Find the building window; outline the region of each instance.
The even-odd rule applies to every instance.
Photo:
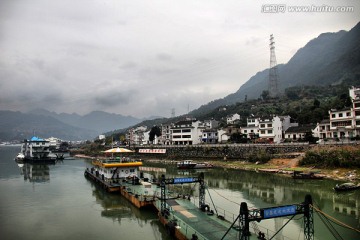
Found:
[[[261,130],[261,134],[265,134],[265,130]]]
[[[348,112],[347,111],[346,116],[351,116],[351,114],[352,113]]]
[[[334,118],[337,116],[334,114],[331,115],[333,119]]]
[[[260,126],[261,128],[265,128],[265,124],[261,124]]]
[[[268,134],[272,134],[274,132],[272,130],[268,130]]]
[[[351,121],[341,121],[337,122],[332,122],[331,125],[332,123],[332,127],[340,127],[351,126]]]
[[[343,117],[343,113],[339,113],[339,117]]]
[[[272,124],[268,124],[268,127],[271,128],[272,126]]]

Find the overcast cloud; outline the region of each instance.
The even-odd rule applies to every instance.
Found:
[[[176,0],[151,1],[146,0],[0,0],[0,110],[15,110],[26,111],[36,108],[44,108],[50,111],[85,114],[94,110],[99,110],[138,117],[145,117],[155,115],[170,117],[172,107],[177,115],[183,114],[213,100],[224,97],[234,92],[255,73],[269,67],[269,34],[275,34],[277,63],[286,63],[298,49],[323,32],[336,32],[340,30],[349,30],[360,21],[360,2],[355,0],[270,1],[266,0]],[[262,12],[269,3],[303,6],[353,6],[353,12],[289,12],[287,8],[284,13],[266,13]]]

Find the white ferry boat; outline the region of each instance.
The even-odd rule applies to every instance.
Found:
[[[24,162],[41,163],[55,163],[56,159],[56,156],[52,155],[50,149],[50,142],[46,140],[34,136],[29,140],[24,140],[24,141],[21,147],[21,152],[17,155],[16,160],[21,160],[22,158]]]

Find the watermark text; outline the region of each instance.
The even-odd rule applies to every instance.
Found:
[[[263,4],[261,8],[261,12],[264,13],[283,13],[287,12],[294,13],[306,12],[315,13],[343,13],[354,12],[354,6],[341,6],[319,5],[303,5],[295,6],[293,5],[289,6],[285,4]]]

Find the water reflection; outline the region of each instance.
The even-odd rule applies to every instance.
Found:
[[[157,239],[169,239],[168,235],[160,222],[154,209],[139,209],[132,205],[128,200],[123,197],[118,193],[109,193],[91,181],[89,181],[91,185],[93,190],[92,195],[95,199],[96,203],[101,206],[101,217],[108,218],[115,222],[119,223],[121,226],[123,221],[125,221],[125,228],[129,221],[136,222],[138,226],[142,228],[145,226],[150,224],[152,231],[152,235]],[[134,228],[135,226],[131,227]]]
[[[18,166],[20,170],[20,174],[24,176],[24,180],[27,181],[37,183],[42,183],[49,182],[50,180],[50,169],[48,164],[38,164],[22,163],[18,163]]]
[[[205,180],[215,204],[237,216],[240,202],[247,202],[250,208],[263,208],[282,205],[303,203],[306,194],[311,195],[316,206],[330,216],[356,229],[360,229],[360,191],[356,191],[345,193],[337,193],[333,189],[337,182],[333,180],[305,180],[293,179],[289,176],[284,176],[268,173],[260,173],[229,169],[215,169],[205,169]],[[315,232],[316,239],[334,239],[319,218],[314,212]],[[284,236],[293,237],[294,232],[298,233],[303,231],[303,222],[299,220],[292,223],[284,229]],[[180,172],[174,165],[166,165],[167,177],[173,177],[185,175],[194,176],[198,175],[197,171]],[[283,218],[269,220],[270,223],[261,222],[260,224],[273,231],[278,231],[287,220]],[[334,227],[343,235],[344,239],[355,239],[360,237],[360,234],[335,225]],[[164,167],[161,164],[157,167]]]

